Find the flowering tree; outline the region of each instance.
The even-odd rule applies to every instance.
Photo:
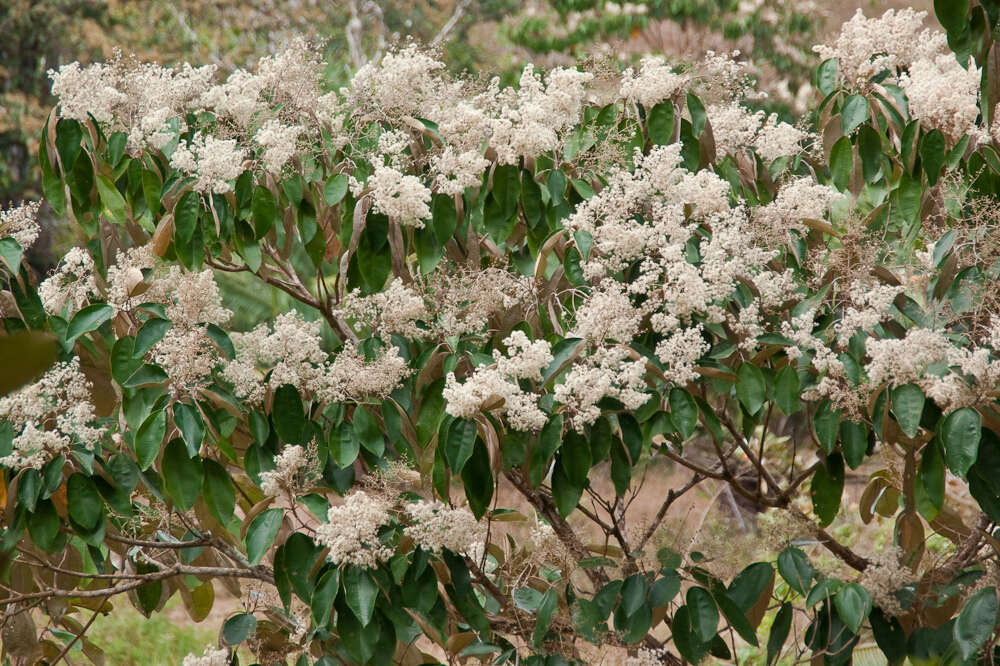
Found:
[[[217,644],[184,664],[229,664],[243,645],[263,664],[424,663],[436,661],[674,663],[731,658],[741,650],[845,665],[855,650],[879,650],[890,663],[962,663],[993,656],[998,609],[995,522],[1000,522],[1000,321],[998,303],[1000,156],[980,108],[980,68],[950,53],[943,33],[921,29],[923,14],[903,10],[872,20],[858,14],[820,54],[816,134],[744,109],[748,83],[740,64],[719,55],[682,72],[653,57],[618,76],[561,68],[543,74],[528,65],[515,88],[451,78],[433,55],[408,47],[360,68],[347,89],[321,91],[322,61],[301,41],[220,82],[215,68],[72,64],[52,73],[57,104],[39,150],[46,199],[79,232],[80,242],[38,286],[20,263],[34,236],[34,205],[4,212],[0,224],[5,345],[54,342],[57,363],[0,401],[2,647],[15,663],[57,662],[76,649],[99,664],[101,652],[85,635],[94,617],[127,602],[149,616],[178,594],[194,621],[205,618],[221,589],[240,597],[244,608],[226,619]],[[665,524],[698,488],[772,516],[770,546],[738,572],[719,565],[732,541],[711,552],[666,546]],[[244,333],[233,330],[216,281],[231,272],[293,297],[299,306]],[[850,542],[849,469],[867,482],[856,508],[862,522],[892,526],[881,552]],[[655,479],[658,460],[680,469],[669,487]],[[647,515],[635,510],[640,496],[656,501]]]

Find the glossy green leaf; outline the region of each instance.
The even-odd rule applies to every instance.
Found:
[[[99,175],[96,179],[97,187],[101,202],[108,213],[111,219],[115,224],[124,225],[128,217],[127,206],[125,200],[113,182],[105,176]]]
[[[923,412],[925,397],[923,391],[916,384],[907,384],[893,389],[891,393],[891,404],[893,413],[901,429],[906,436],[911,438],[915,437],[919,429],[920,422]]]
[[[95,483],[90,477],[85,474],[78,472],[70,476],[67,481],[66,488],[67,495],[66,499],[69,515],[72,521],[87,530],[94,530],[103,516],[103,501]]]
[[[205,501],[212,515],[224,526],[230,522],[234,516],[235,500],[235,489],[231,477],[224,467],[214,460],[206,458],[202,462],[204,474],[203,491]]]
[[[968,660],[974,656],[993,633],[997,620],[998,603],[997,598],[997,591],[995,587],[987,587],[973,595],[965,604],[960,612],[954,625],[953,634],[963,659]]]
[[[138,465],[141,470],[147,469],[155,460],[159,454],[160,446],[166,433],[166,413],[162,411],[156,411],[147,417],[137,431],[135,437],[135,449]]]
[[[284,384],[275,391],[272,409],[272,418],[275,430],[282,441],[292,444],[300,444],[306,425],[306,416],[302,401],[298,391],[295,387],[289,384]]]
[[[791,546],[786,548],[779,554],[777,562],[779,573],[792,589],[801,595],[805,596],[813,578],[814,570],[807,557],[801,549]]]
[[[342,575],[345,602],[362,626],[367,626],[372,620],[379,591],[377,583],[365,569],[355,566],[347,566]]]
[[[317,627],[326,627],[330,619],[334,601],[340,588],[340,568],[329,568],[320,577],[314,589],[310,600],[311,614],[313,622]]]
[[[856,583],[851,583],[841,587],[834,597],[834,605],[840,618],[852,633],[858,633],[862,623],[868,616],[871,609],[871,599],[867,591],[860,585]]]
[[[868,449],[868,430],[864,424],[845,420],[840,423],[840,435],[841,447],[845,462],[852,469],[857,469],[863,461]]]
[[[673,101],[667,100],[653,106],[648,112],[647,117],[647,129],[650,141],[654,144],[661,145],[667,145],[673,141],[675,129],[675,113]]]
[[[780,655],[789,634],[793,617],[793,607],[789,602],[785,602],[778,611],[772,624],[767,644],[767,665],[774,664]]]
[[[183,511],[189,510],[197,500],[201,491],[204,477],[201,459],[197,457],[191,457],[183,441],[179,439],[173,439],[165,447],[161,464],[161,469],[166,489],[177,507]]]
[[[668,395],[668,401],[671,419],[684,438],[689,438],[694,433],[698,423],[698,411],[696,402],[687,391],[678,387],[672,387]]]
[[[228,645],[233,646],[238,645],[255,633],[258,623],[256,619],[252,614],[246,613],[241,613],[228,618],[224,623],[222,629],[222,635],[223,639]]]
[[[536,613],[536,623],[532,635],[532,644],[536,647],[541,645],[551,623],[552,616],[557,607],[557,598],[555,590],[550,588],[543,596]]]
[[[756,414],[761,408],[766,397],[767,386],[763,373],[757,366],[751,363],[744,363],[737,370],[738,380],[735,387],[736,393],[739,400],[750,414]]]
[[[252,566],[259,564],[268,550],[272,545],[283,520],[284,510],[279,508],[270,508],[255,517],[247,529],[245,540],[247,558]]]
[[[79,336],[97,329],[105,322],[109,320],[113,314],[113,308],[105,304],[99,303],[85,307],[74,315],[66,330],[66,339],[68,344],[74,342]]]
[[[813,509],[820,521],[821,526],[829,525],[839,512],[845,479],[843,458],[838,454],[829,454],[826,459],[825,463],[816,469],[811,482],[811,497],[813,505]]]
[[[334,174],[325,184],[323,189],[324,199],[328,205],[333,206],[341,202],[348,191],[348,177],[343,174]]]
[[[180,430],[189,456],[196,456],[203,442],[205,431],[205,425],[200,413],[196,407],[185,403],[174,403],[173,410],[174,422]]]
[[[982,431],[980,414],[970,406],[950,412],[943,420],[939,429],[939,436],[945,452],[945,460],[949,469],[960,477],[964,477],[977,458]]]
[[[867,98],[864,95],[854,94],[846,97],[841,108],[841,120],[843,133],[846,135],[850,134],[868,119],[869,110]]]

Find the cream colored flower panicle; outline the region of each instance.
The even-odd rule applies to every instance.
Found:
[[[360,491],[356,491],[346,497],[343,505],[331,506],[327,514],[328,522],[318,525],[314,539],[316,543],[329,549],[326,559],[335,564],[350,564],[366,568],[373,568],[393,555],[393,550],[380,540],[378,534],[380,528],[392,520],[389,503],[383,498]]]
[[[811,177],[803,176],[783,184],[772,202],[753,209],[752,217],[761,241],[768,245],[775,245],[789,241],[788,231],[794,229],[804,234],[809,229],[800,222],[803,218],[824,219],[831,205],[845,197],[831,186],[817,184]]]
[[[322,402],[360,401],[368,398],[384,399],[412,372],[396,347],[388,347],[379,351],[370,361],[352,344],[346,344],[329,365],[323,380],[323,386],[317,395]]]
[[[254,141],[264,150],[261,158],[267,170],[273,174],[280,174],[283,167],[296,153],[297,147],[297,140],[304,130],[300,125],[287,126],[275,119],[270,119],[254,134]]]
[[[464,383],[459,383],[453,372],[447,375],[445,387],[442,392],[448,413],[459,418],[471,419],[482,409],[495,410],[505,415],[513,428],[524,431],[540,429],[547,422],[547,417],[538,406],[538,395],[524,392],[518,384],[521,379],[537,381],[541,379],[541,372],[552,360],[551,345],[545,340],[530,341],[522,331],[515,331],[502,342],[508,349],[507,357],[494,349],[494,363],[489,366],[477,368]]]
[[[851,284],[847,293],[852,304],[844,309],[841,320],[834,325],[838,341],[845,345],[857,331],[871,332],[887,314],[896,296],[904,291],[906,287],[880,284],[870,284],[861,280],[855,280]]]
[[[949,50],[938,55],[917,60],[910,64],[907,73],[900,76],[899,84],[907,95],[911,116],[919,118],[926,127],[939,130],[953,141],[957,141],[961,136],[974,128],[979,114],[979,95],[981,80],[981,69],[977,67],[971,57],[966,66],[962,66]]]
[[[341,310],[343,314],[355,320],[357,325],[366,327],[386,338],[393,334],[408,337],[421,337],[426,333],[416,325],[417,321],[429,319],[429,314],[422,297],[407,286],[399,278],[395,278],[385,290],[361,297],[359,290],[354,290],[343,299]]]
[[[349,87],[343,91],[352,108],[364,119],[398,118],[403,116],[422,117],[430,118],[436,109],[447,104],[447,87],[440,73],[445,67],[444,63],[412,46],[395,52],[386,53],[378,63],[368,63],[359,68],[353,78]]]
[[[189,146],[183,143],[177,146],[170,159],[171,166],[196,179],[194,189],[198,192],[224,194],[232,189],[228,181],[234,180],[242,173],[245,150],[239,147],[235,139],[220,139],[197,132],[191,140]]]
[[[581,433],[585,426],[594,423],[601,414],[601,410],[597,405],[605,396],[617,399],[628,409],[636,409],[646,403],[649,397],[645,380],[646,364],[645,360],[632,360],[629,347],[621,346],[602,347],[570,367],[562,382],[556,385],[554,391],[555,400],[566,407],[570,416],[569,424]]]
[[[31,248],[40,233],[40,227],[37,221],[37,215],[41,202],[35,202],[27,202],[15,207],[10,207],[6,210],[0,212],[0,238],[12,237],[24,249]]]
[[[431,216],[429,204],[431,200],[431,192],[417,176],[405,175],[397,169],[387,166],[376,166],[374,173],[368,179],[367,184],[372,190],[372,199],[375,211],[383,214],[404,226],[423,227],[423,221]]]
[[[625,100],[638,103],[647,109],[662,101],[672,98],[685,92],[691,80],[690,75],[675,73],[662,56],[646,56],[641,60],[639,71],[635,72],[632,68],[627,69],[623,76],[620,92],[620,96]]]
[[[106,302],[115,309],[115,313],[128,312],[145,302],[158,302],[164,296],[158,285],[144,285],[144,270],[152,269],[158,263],[152,252],[151,244],[118,251],[115,264],[107,269],[108,290],[106,296]]]
[[[227,364],[222,373],[223,378],[234,384],[234,391],[236,395],[252,404],[257,404],[264,398],[265,386],[262,375],[256,368],[273,368],[268,384],[273,390],[287,383],[300,389],[314,392],[322,388],[327,354],[322,348],[319,333],[320,321],[306,322],[297,311],[280,314],[273,323],[273,331],[265,324],[258,325],[253,331],[244,334],[236,333],[231,335],[237,353],[235,358]]]
[[[230,660],[228,650],[223,648],[214,649],[210,646],[205,648],[202,656],[197,656],[193,654],[189,654],[183,659],[182,666],[228,666]]]
[[[299,445],[285,447],[274,459],[275,469],[260,473],[261,489],[265,494],[275,496],[287,491],[294,492],[303,487],[310,476],[317,463],[314,450],[309,450]]]
[[[68,306],[70,315],[84,307],[91,295],[97,293],[97,286],[94,274],[94,263],[89,253],[84,249],[76,247],[69,250],[60,262],[54,273],[39,285],[38,293],[44,309],[51,315],[62,315],[64,309]]]
[[[434,182],[435,190],[440,193],[450,195],[461,195],[467,187],[477,186],[481,183],[483,174],[488,168],[490,164],[478,151],[472,150],[459,152],[449,146],[439,155],[433,157],[431,163],[432,171],[435,175]]]
[[[927,12],[907,8],[897,11],[893,9],[887,11],[879,18],[866,18],[860,7],[851,20],[844,24],[834,45],[818,45],[813,48],[821,59],[836,58],[842,75],[852,87],[864,87],[872,77],[885,70],[893,70],[907,65],[914,60],[940,51],[943,44],[943,35],[922,27]]]
[[[405,512],[413,523],[404,528],[404,535],[411,537],[424,551],[439,552],[444,549],[458,554],[470,552],[481,544],[486,534],[485,526],[480,524],[468,509],[461,508],[453,509],[438,500],[416,502],[406,505]]]
[[[58,455],[68,453],[75,443],[92,449],[104,434],[104,428],[93,424],[97,416],[91,398],[91,385],[80,369],[79,359],[74,357],[71,361],[57,363],[36,382],[0,399],[0,419],[11,423],[18,434],[14,437],[12,453],[0,459],[0,465],[16,469],[30,467],[38,470],[47,462]]]

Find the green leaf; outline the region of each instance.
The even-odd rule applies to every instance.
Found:
[[[542,601],[543,597],[542,593],[530,587],[520,587],[515,589],[512,595],[516,606],[522,610],[531,613],[535,613]]]
[[[494,487],[494,482],[491,471],[490,456],[485,444],[481,440],[477,440],[471,456],[463,468],[461,475],[470,509],[478,520],[486,513],[493,497]]]
[[[653,106],[649,111],[647,115],[647,129],[650,141],[654,144],[659,145],[667,145],[673,141],[675,126],[675,113],[673,101],[667,100]]]
[[[66,336],[67,344],[72,344],[79,336],[99,328],[102,324],[110,319],[114,312],[112,307],[106,304],[100,303],[93,304],[82,309],[74,315],[66,330]]]
[[[56,550],[59,544],[59,538],[60,518],[51,500],[45,499],[38,502],[33,511],[28,518],[27,525],[29,534],[33,542],[48,553]]]
[[[867,98],[862,95],[854,94],[847,97],[844,101],[841,111],[841,121],[844,135],[849,135],[858,127],[868,119],[869,108]]]
[[[582,435],[572,430],[567,433],[559,450],[558,457],[559,463],[569,481],[574,485],[582,488],[586,485],[591,467],[591,449],[590,442]]]
[[[193,239],[198,222],[200,211],[200,197],[195,191],[189,190],[182,195],[175,206],[174,213],[175,245],[188,245]]]
[[[925,397],[923,391],[916,385],[911,383],[894,388],[891,393],[891,404],[893,413],[901,429],[906,436],[912,438],[916,436],[919,429],[920,422],[923,412]]]
[[[268,188],[258,185],[253,192],[251,203],[252,219],[256,238],[260,239],[270,231],[277,217],[277,209],[274,197]]]
[[[845,420],[840,423],[840,433],[841,447],[845,461],[851,469],[857,469],[863,461],[868,447],[868,433],[866,425]]]
[[[472,454],[477,436],[477,428],[475,422],[464,419],[455,419],[449,424],[443,453],[446,460],[453,473],[460,474],[466,463]]]
[[[773,565],[766,562],[756,562],[748,566],[737,575],[730,584],[727,591],[730,598],[743,612],[747,612],[757,604],[761,596],[769,587],[774,571]]]
[[[859,129],[857,136],[857,147],[862,163],[862,172],[867,183],[874,183],[882,176],[882,142],[880,134],[873,128],[869,126],[864,126]]]
[[[829,400],[824,400],[817,408],[813,418],[813,428],[815,432],[817,440],[825,452],[831,453],[835,447],[839,428],[840,417],[838,412],[833,409]]]
[[[790,415],[796,412],[800,409],[800,382],[797,371],[793,365],[787,365],[777,372],[775,378],[775,402],[781,411],[786,415]]]
[[[689,589],[686,596],[686,601],[691,624],[695,635],[703,642],[709,642],[716,634],[718,629],[719,615],[717,606],[708,590],[695,586]]]
[[[945,491],[945,468],[944,461],[936,441],[932,440],[922,450],[920,464],[918,468],[916,482],[914,487],[917,509],[926,520],[930,521],[934,519],[943,506]]]
[[[101,202],[109,214],[110,218],[115,224],[124,225],[127,220],[127,208],[125,200],[112,181],[104,175],[98,175],[96,181],[97,187]]]
[[[712,586],[711,590],[712,596],[722,614],[743,640],[754,646],[758,645],[757,639],[754,628],[750,623],[744,611],[736,605],[734,601],[730,598],[724,586],[719,583]]]
[[[846,190],[850,181],[850,177],[853,169],[853,147],[849,137],[844,136],[836,141],[831,150],[829,167],[831,172],[831,179],[833,184],[838,190],[842,192]]]
[[[322,575],[312,593],[310,604],[313,623],[320,628],[325,628],[329,622],[334,602],[338,592],[340,583],[340,568],[329,568]]]
[[[301,398],[296,388],[289,384],[284,384],[275,391],[271,414],[276,432],[282,441],[292,444],[302,444],[301,440],[306,427],[306,417]]]
[[[532,642],[535,647],[541,646],[548,629],[557,606],[557,596],[555,590],[550,587],[543,596],[536,613],[536,623],[532,635]]]
[[[230,475],[222,465],[214,460],[205,458],[203,462],[204,479],[203,490],[205,501],[212,515],[224,526],[229,524],[233,517],[235,505],[235,490]]]
[[[698,423],[698,412],[697,405],[691,395],[685,390],[675,386],[669,391],[668,398],[671,419],[684,438],[688,439],[694,433]]]
[[[737,397],[749,414],[756,414],[761,408],[766,396],[766,382],[762,370],[752,363],[743,363],[737,370],[738,381],[735,386]]]
[[[557,465],[553,467],[551,479],[551,487],[553,498],[560,515],[566,517],[576,508],[578,504],[583,491],[583,485],[576,483],[568,478],[565,471],[561,465]]]
[[[958,476],[964,478],[970,467],[976,462],[982,431],[980,414],[970,406],[952,412],[945,417],[939,431],[939,436],[945,452],[945,460],[949,469]]]
[[[364,628],[371,622],[379,592],[377,583],[366,570],[356,566],[350,566],[344,569],[343,578],[344,597],[347,605]]]
[[[328,205],[333,206],[341,202],[348,191],[348,177],[343,174],[334,174],[326,183],[323,190],[324,198]]]
[[[357,458],[360,452],[360,442],[352,426],[346,424],[331,433],[330,442],[330,452],[338,466],[343,469],[352,464]]]
[[[439,194],[434,196],[432,203],[432,223],[434,235],[440,245],[444,246],[454,235],[458,222],[457,213],[454,201],[450,196]]]
[[[790,546],[784,549],[779,555],[777,562],[779,573],[792,589],[801,595],[805,596],[814,575],[814,570],[804,552],[800,548]]]
[[[186,511],[193,507],[197,500],[203,484],[204,474],[200,458],[196,457],[192,458],[189,454],[187,448],[182,440],[175,438],[169,442],[165,448],[161,464],[161,470],[167,492],[182,511]]]
[[[824,464],[818,468],[814,474],[811,483],[811,495],[814,511],[820,520],[821,526],[826,526],[831,523],[839,511],[845,478],[843,458],[838,454],[829,454]]]
[[[562,437],[563,417],[561,413],[550,419],[543,427],[536,440],[532,449],[529,470],[529,482],[532,488],[537,488],[548,471],[549,463],[561,442]]]
[[[173,410],[174,422],[180,430],[189,456],[197,455],[203,441],[205,432],[205,425],[200,413],[194,406],[179,402],[174,404]]]
[[[834,598],[834,605],[838,614],[848,628],[855,634],[859,632],[862,623],[867,617],[871,609],[871,600],[867,591],[857,583],[852,583],[842,586]]]
[[[279,508],[272,508],[266,510],[254,518],[247,530],[245,539],[246,553],[251,566],[255,566],[260,563],[267,550],[271,547],[283,520],[284,510]]]
[[[789,634],[793,617],[793,608],[790,602],[784,602],[776,615],[772,625],[767,644],[767,664],[770,665],[775,663],[780,654]]]
[[[83,473],[77,472],[69,477],[66,488],[68,512],[72,521],[85,529],[89,531],[96,529],[103,514],[103,502],[96,485],[92,479]]]
[[[688,108],[690,114],[693,131],[695,137],[700,137],[703,131],[707,121],[707,116],[705,108],[700,99],[694,94],[689,92],[686,99]]]
[[[148,416],[136,432],[135,439],[135,451],[139,468],[144,471],[154,462],[159,453],[161,443],[166,433],[166,412],[158,410]]]
[[[160,384],[168,380],[169,378],[165,371],[160,367],[148,363],[144,364],[121,385],[126,388],[135,388],[148,385],[156,384]]]
[[[23,252],[19,243],[12,237],[0,238],[0,257],[7,266],[10,272],[15,274],[19,272]]]
[[[136,334],[135,341],[133,348],[133,357],[141,357],[163,338],[171,324],[168,320],[156,317],[152,317],[139,330]]]
[[[934,9],[937,19],[945,30],[950,33],[962,33],[967,27],[968,0],[934,0]]]
[[[956,620],[953,631],[953,635],[963,659],[968,660],[973,657],[992,634],[997,621],[998,604],[997,599],[997,592],[995,587],[988,587],[978,592],[970,598],[960,612]]]
[[[831,58],[824,61],[817,67],[815,79],[816,79],[816,85],[820,92],[824,97],[830,95],[836,87],[838,68],[838,62],[836,58]]]
[[[942,167],[946,160],[946,145],[944,136],[939,130],[934,129],[923,137],[920,146],[919,152],[923,169],[927,176],[929,185],[933,186],[937,181]]]
[[[228,618],[225,622],[222,628],[222,636],[225,643],[231,646],[237,646],[245,640],[255,632],[257,628],[257,620],[252,614],[246,613],[242,613]]]

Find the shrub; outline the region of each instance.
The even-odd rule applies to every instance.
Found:
[[[739,64],[718,55],[682,73],[653,58],[615,80],[567,67],[541,73],[528,65],[515,88],[451,78],[433,55],[407,47],[361,68],[343,91],[323,92],[319,57],[302,41],[219,83],[214,67],[170,69],[124,63],[65,67],[51,75],[61,102],[48,121],[40,152],[46,199],[79,233],[81,242],[39,286],[20,262],[35,209],[8,210],[2,218],[3,320],[9,339],[55,345],[56,365],[0,401],[4,647],[15,658],[56,660],[78,640],[87,654],[89,620],[123,598],[148,617],[177,593],[195,621],[206,616],[221,588],[240,594],[245,608],[224,621],[219,643],[185,664],[222,664],[243,644],[263,663],[419,663],[440,658],[541,664],[591,660],[607,650],[631,664],[729,659],[738,647],[846,664],[860,641],[873,638],[888,660],[963,661],[992,654],[997,612],[994,521],[1000,521],[1000,457],[997,196],[1000,158],[981,109],[993,102],[976,61],[955,59],[940,32],[919,32],[923,16],[904,11],[848,23],[814,76],[822,95],[814,133],[743,109],[748,80]],[[679,497],[706,485],[769,515],[778,546],[737,573],[712,566],[717,554],[657,547]],[[241,272],[299,305],[246,332],[234,331],[215,276]],[[853,469],[869,478],[858,507],[864,523],[879,515],[893,522],[892,548],[873,554],[843,535],[845,481]],[[642,489],[651,458],[667,459],[687,475],[680,486]],[[950,43],[992,16],[979,8],[947,21]],[[628,510],[642,492],[657,499],[650,520]],[[770,610],[766,640],[756,630]],[[820,567],[820,550],[839,566]]]

